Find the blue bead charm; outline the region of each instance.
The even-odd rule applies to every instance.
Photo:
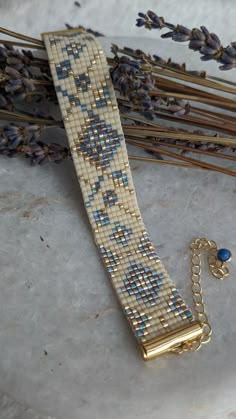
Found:
[[[230,251],[228,249],[222,248],[223,249],[219,249],[217,253],[217,258],[222,262],[226,262],[230,260],[232,255]]]

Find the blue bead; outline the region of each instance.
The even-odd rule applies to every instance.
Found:
[[[219,249],[217,253],[217,258],[222,262],[226,262],[230,260],[231,256],[231,252],[227,249],[221,248],[223,249]]]

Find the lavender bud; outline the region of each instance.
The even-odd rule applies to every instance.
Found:
[[[10,93],[13,94],[22,87],[22,81],[20,80],[9,80],[5,87],[5,91]]]
[[[219,69],[225,71],[226,70],[230,70],[234,68],[235,68],[236,65],[234,64],[227,64],[220,66]]]
[[[20,58],[12,56],[11,56],[9,57],[8,57],[6,61],[7,63],[7,64],[11,65],[15,66],[13,65],[21,64],[22,66],[22,60]]]
[[[138,16],[145,19],[146,17],[146,15],[144,13],[140,12],[139,11]]]
[[[206,37],[203,32],[199,29],[198,28],[194,28],[192,31],[192,39],[197,39],[201,41],[205,41]]]
[[[137,18],[136,21],[136,25],[137,27],[141,27],[145,25],[145,21],[142,19],[141,18]]]
[[[207,45],[213,49],[218,50],[220,49],[221,45],[222,44],[220,44],[214,40],[209,37],[207,41]]]
[[[212,56],[216,54],[217,52],[218,51],[214,49],[207,46],[205,46],[201,48],[200,51],[201,54]]]
[[[211,37],[214,41],[218,43],[218,45],[221,45],[221,41],[218,36],[214,33],[211,33]]]
[[[190,39],[189,35],[188,35],[181,33],[173,33],[173,35],[172,39],[177,42],[185,42],[189,40]]]
[[[158,16],[153,12],[149,10],[147,13],[147,15],[153,22],[158,23],[159,23],[160,20]]]
[[[0,95],[0,108],[3,108],[8,105],[8,102],[6,98],[1,94]]]
[[[172,38],[174,34],[174,33],[175,32],[171,31],[169,32],[168,32],[164,34],[161,35],[161,38],[165,39],[170,38]]]
[[[224,52],[221,57],[221,62],[225,64],[233,64],[235,60],[235,57],[233,57]]]
[[[14,79],[19,79],[21,78],[21,74],[15,69],[11,67],[7,66],[5,68],[6,75],[7,74]]]
[[[164,60],[160,57],[156,55],[153,55],[153,59],[157,62],[164,65],[165,63],[166,65],[166,61]]]
[[[205,42],[201,40],[191,40],[189,44],[189,48],[196,51],[201,49],[203,45],[204,47],[205,43]]]
[[[213,56],[211,55],[205,55],[201,56],[201,58],[202,61],[207,61],[212,60]]]
[[[177,26],[177,31],[182,33],[186,35],[191,35],[191,30],[184,26],[180,25]]]
[[[200,26],[200,28],[205,36],[206,37],[208,37],[210,34],[208,30],[205,26]]]
[[[232,44],[228,46],[225,48],[225,52],[228,53],[226,54],[232,57],[236,57],[236,48],[232,46]]]

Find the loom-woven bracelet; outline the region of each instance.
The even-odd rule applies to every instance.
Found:
[[[82,191],[85,205],[97,245],[122,308],[141,347],[144,359],[150,359],[164,352],[174,350],[182,345],[195,340],[202,334],[202,328],[199,322],[194,321],[192,314],[169,277],[152,244],[141,217],[137,202],[130,170],[124,136],[122,130],[115,94],[110,77],[105,55],[98,41],[92,35],[73,30],[42,34],[49,60],[53,80],[70,146],[75,167]]]

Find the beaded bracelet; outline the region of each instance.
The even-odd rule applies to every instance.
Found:
[[[210,337],[209,325],[206,318],[201,317],[201,311],[197,309],[197,315],[195,319],[167,273],[151,242],[140,214],[130,170],[124,136],[122,130],[115,94],[110,77],[105,55],[98,41],[90,34],[77,29],[42,34],[49,59],[51,72],[72,154],[73,160],[82,191],[85,205],[96,243],[120,303],[140,346],[144,359],[149,359],[168,351],[180,352],[184,350],[194,349]],[[202,249],[208,250],[213,274],[218,277],[228,273],[223,261],[216,257],[217,250],[214,242],[210,242],[205,239],[198,239],[193,246],[193,258],[198,256]],[[198,263],[193,259],[192,280],[200,283],[200,270],[195,272]],[[193,289],[193,294],[197,295],[197,291]]]

